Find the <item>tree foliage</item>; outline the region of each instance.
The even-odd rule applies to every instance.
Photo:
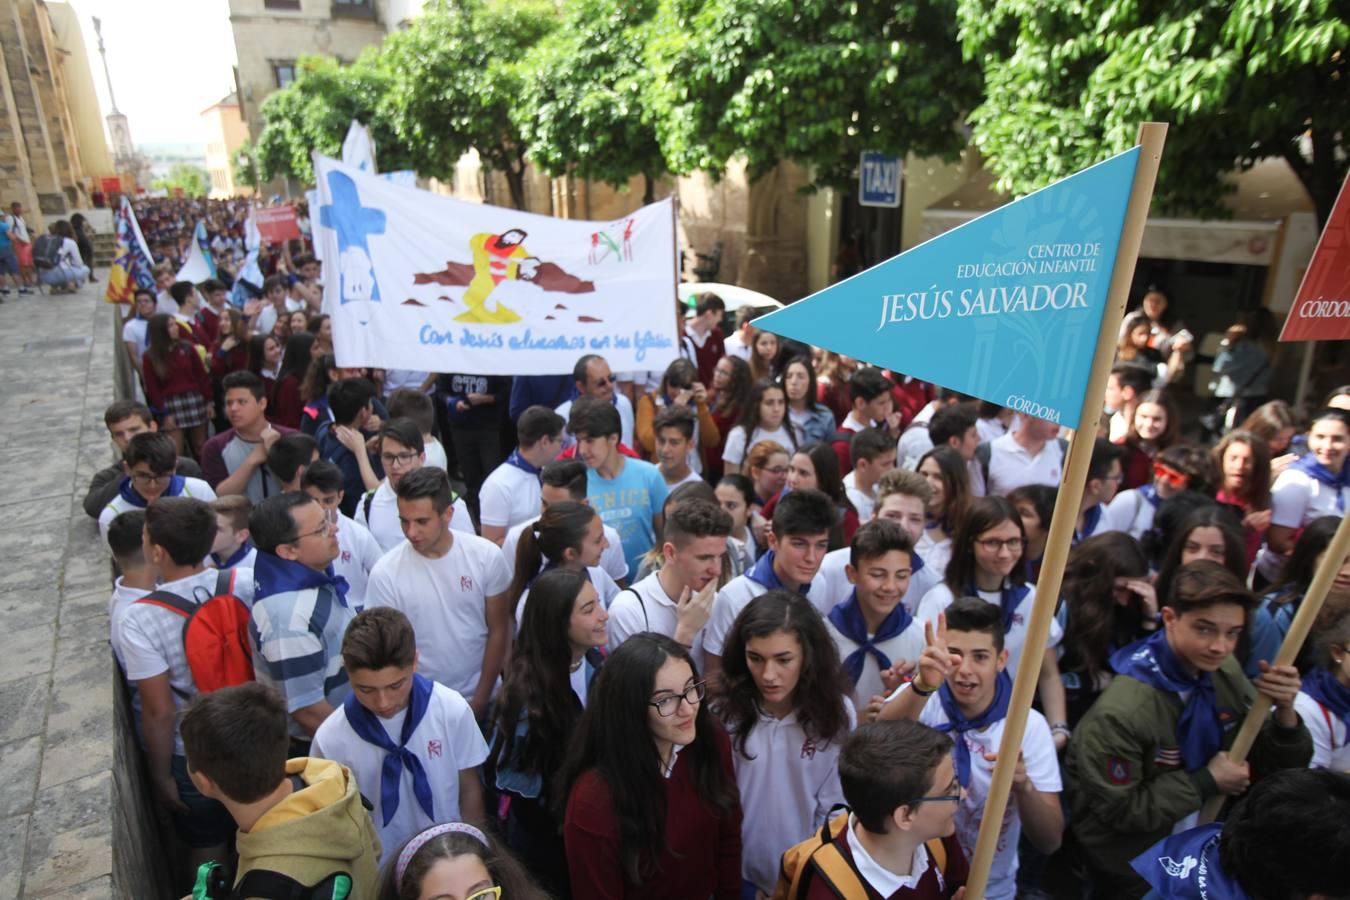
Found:
[[[381,105],[387,93],[390,79],[380,48],[368,48],[352,65],[342,65],[330,57],[302,56],[296,64],[296,80],[290,85],[269,95],[260,106],[264,124],[256,142],[256,154],[263,178],[290,177],[304,184],[313,183],[311,151],[337,157],[351,120],[356,119],[370,128],[382,170],[409,168],[410,155],[381,113]]]
[[[390,83],[382,110],[402,144],[412,149],[413,166],[423,175],[449,180],[460,157],[472,148],[486,168],[505,173],[515,207],[523,209],[526,144],[516,121],[524,91],[524,60],[530,48],[547,35],[558,21],[554,6],[547,0],[462,0],[431,5],[406,30],[390,35],[382,48]]]
[[[151,184],[152,189],[171,191],[181,189],[184,195],[190,197],[205,197],[210,189],[210,181],[208,173],[199,167],[188,163],[175,163],[165,175],[153,180]]]
[[[257,188],[262,180],[259,166],[256,151],[251,141],[245,141],[241,146],[237,148],[231,160],[231,164],[236,185]]]
[[[1004,191],[1027,193],[1134,144],[1139,123],[1152,120],[1172,123],[1155,193],[1163,208],[1203,215],[1226,215],[1221,200],[1232,189],[1222,176],[1271,156],[1286,158],[1311,195],[1324,222],[1346,171],[1346,144],[1350,132],[1350,7],[1342,0],[1066,0],[958,0],[964,48],[984,71],[987,97],[972,115],[975,139]]]
[[[647,78],[643,57],[648,25],[657,7],[657,0],[575,0],[567,5],[560,27],[531,50],[525,72],[523,102],[513,110],[514,121],[528,147],[530,161],[553,177],[569,172],[618,187],[636,175],[643,175],[646,183],[644,202],[652,202],[653,181],[667,169],[650,114],[644,107],[643,87]]]
[[[733,155],[744,155],[753,179],[786,159],[812,168],[818,183],[842,185],[851,181],[861,150],[954,157],[967,142],[959,127],[966,113],[980,98],[980,79],[976,68],[962,64],[953,0],[769,0],[749,4],[735,0],[663,0],[647,53],[654,72],[648,95],[661,145],[676,172],[700,169],[719,173]]]

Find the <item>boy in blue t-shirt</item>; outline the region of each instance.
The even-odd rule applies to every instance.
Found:
[[[665,481],[656,465],[626,457],[617,449],[622,426],[619,413],[611,403],[585,395],[575,400],[569,412],[568,429],[577,441],[577,456],[588,468],[587,492],[590,504],[600,515],[604,523],[618,531],[630,571],[637,571],[643,557],[654,545],[662,529],[662,510],[668,491]]]

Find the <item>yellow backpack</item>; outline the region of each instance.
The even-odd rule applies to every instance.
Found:
[[[816,834],[783,853],[779,878],[771,900],[805,900],[812,878],[824,878],[836,897],[846,900],[868,897],[866,884],[850,859],[846,858],[839,848],[837,838],[847,827],[849,812],[846,807],[842,813],[825,823]],[[925,844],[939,872],[945,871],[946,849],[941,839],[934,839]]]

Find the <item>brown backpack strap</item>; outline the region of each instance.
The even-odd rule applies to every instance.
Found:
[[[819,844],[800,864],[791,879],[788,894],[789,900],[804,900],[813,877],[822,877],[835,895],[843,900],[867,897],[867,889],[864,881],[849,858],[845,857],[839,846],[837,838],[847,827],[849,812],[845,811],[822,826],[819,835]]]

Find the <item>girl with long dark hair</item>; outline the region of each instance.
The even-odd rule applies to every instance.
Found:
[[[1329,515],[1344,516],[1350,503],[1350,412],[1328,407],[1315,415],[1307,432],[1308,452],[1281,472],[1272,488],[1272,515],[1265,549],[1258,564],[1261,574],[1269,578],[1292,549],[1299,530],[1315,519]]]
[[[845,735],[857,723],[836,648],[818,612],[802,595],[776,588],[758,598],[737,616],[724,647],[721,688],[712,706],[732,737],[736,775],[744,815],[742,831],[742,873],[748,895],[751,887],[768,896],[777,882],[783,850],[809,837],[823,823],[834,804],[843,802],[836,763]]]
[[[1140,396],[1123,442],[1126,452],[1122,465],[1125,488],[1134,488],[1149,483],[1152,478],[1153,461],[1159,452],[1177,443],[1181,436],[1179,410],[1169,394],[1161,390],[1151,390]]]
[[[179,455],[183,455],[185,447],[185,432],[193,454],[199,453],[206,440],[206,429],[214,389],[205,364],[195,345],[180,336],[180,324],[177,319],[166,314],[156,314],[150,318],[147,327],[148,347],[142,359],[142,372],[147,401],[162,417],[162,426],[172,437]]]
[[[466,900],[548,900],[548,895],[533,883],[523,867],[493,835],[467,823],[454,822],[434,825],[409,839],[397,854],[391,855],[381,879],[379,900],[426,900],[430,898],[460,897]]]
[[[263,381],[268,396],[270,396],[282,361],[282,340],[272,335],[255,335],[249,339],[248,368]]]
[[[924,476],[932,491],[932,498],[928,505],[925,531],[914,548],[928,565],[933,565],[938,572],[944,570],[952,555],[952,539],[968,512],[971,501],[968,469],[959,452],[949,446],[935,447],[922,456],[917,467],[918,474]]]
[[[737,421],[748,400],[753,380],[747,360],[738,357],[727,356],[716,363],[710,388],[709,411],[719,431],[719,442],[715,448],[709,448],[704,454],[705,471],[710,478],[719,478],[723,471],[722,454],[728,433]]]
[[[753,382],[776,379],[779,373],[779,360],[782,350],[782,340],[773,332],[757,330],[752,340],[749,364]]]
[[[311,435],[315,433],[319,425],[328,420],[327,393],[328,387],[342,374],[336,365],[335,357],[331,354],[325,354],[311,360],[300,388],[301,398],[303,402],[300,427],[303,432]]]
[[[543,570],[562,569],[586,574],[606,608],[620,589],[599,563],[608,545],[601,517],[591,506],[577,501],[565,501],[550,504],[540,517],[524,530],[517,545],[513,579],[508,589],[508,597],[516,615],[518,625],[523,622],[523,614],[531,587]]]
[[[721,445],[721,435],[709,409],[707,392],[698,379],[698,370],[692,362],[681,358],[672,362],[667,368],[656,391],[643,394],[637,401],[635,435],[639,448],[647,459],[655,459],[656,436],[653,424],[659,412],[667,407],[682,406],[694,415],[694,434],[689,453],[690,468],[697,473],[702,473],[704,451]]]
[[[861,523],[859,514],[847,494],[839,468],[838,458],[829,443],[818,443],[802,447],[790,457],[786,486],[765,504],[760,514],[770,521],[778,501],[789,491],[813,489],[826,494],[834,503],[839,512],[835,526],[831,529],[829,549],[833,551],[848,545]]]
[[[744,544],[751,560],[757,559],[763,547],[762,540],[756,537],[752,523],[755,516],[755,496],[753,484],[748,477],[741,475],[728,475],[721,479],[715,489],[715,495],[718,503],[732,518],[733,525],[730,538]]]
[[[631,636],[610,655],[591,690],[587,708],[572,742],[559,784],[566,801],[563,830],[573,897],[584,898],[629,898],[645,900],[688,900],[693,897],[738,900],[741,896],[741,815],[729,740],[704,703],[706,687],[687,649],[663,635],[646,632]]]
[[[496,698],[495,730],[486,776],[507,799],[502,831],[510,847],[553,896],[570,896],[566,860],[558,834],[561,823],[555,816],[554,780],[561,767],[567,744],[582,714],[591,684],[603,663],[602,647],[608,642],[606,610],[589,579],[582,572],[559,568],[546,571],[534,582],[507,672]]]
[[[1218,473],[1220,482],[1216,500],[1236,507],[1242,512],[1248,562],[1254,562],[1271,520],[1270,463],[1270,451],[1265,441],[1253,433],[1237,430],[1226,434],[1212,452],[1213,467]]]
[[[729,432],[723,451],[724,472],[731,474],[743,473],[747,449],[762,441],[772,441],[793,450],[801,443],[799,431],[787,417],[786,395],[782,386],[771,381],[759,381],[754,384],[737,423]]]
[[[801,431],[803,443],[828,442],[837,430],[837,422],[833,411],[817,401],[816,374],[808,358],[795,355],[784,364],[781,379],[787,399],[789,421]]]
[[[303,405],[301,387],[311,363],[311,350],[316,340],[313,334],[303,331],[293,333],[288,340],[269,400],[267,412],[269,420],[276,424],[296,429],[300,426]]]
[[[1008,673],[1015,678],[1035,597],[1035,585],[1026,581],[1025,536],[1021,515],[1006,498],[991,496],[976,499],[953,534],[951,559],[946,568],[944,581],[931,589],[920,602],[915,618],[936,625],[940,614],[958,597],[977,597],[1002,609]],[[1065,696],[1055,649],[1063,636],[1058,622],[1052,621],[1044,658],[1028,662],[1039,667],[1038,692],[1046,718],[1050,724],[1057,747],[1063,748],[1068,736]]]

